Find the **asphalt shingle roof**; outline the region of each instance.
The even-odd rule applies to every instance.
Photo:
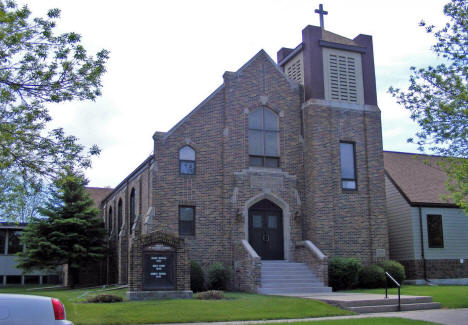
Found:
[[[446,205],[454,205],[453,201],[441,198],[443,195],[447,195],[448,193],[445,187],[447,176],[438,164],[444,157],[409,153],[391,152],[384,152],[384,166],[386,174],[408,200],[410,204],[417,205],[431,204]]]
[[[103,199],[107,197],[113,190],[112,188],[89,187],[88,187],[86,187],[86,191],[89,193],[90,197],[94,200],[96,207],[100,207],[100,205]]]

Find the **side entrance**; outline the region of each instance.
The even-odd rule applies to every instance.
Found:
[[[248,227],[249,235],[249,242],[252,247],[263,260],[280,260],[284,259],[283,234],[283,218],[281,208],[269,200],[263,199],[249,208],[249,223]]]

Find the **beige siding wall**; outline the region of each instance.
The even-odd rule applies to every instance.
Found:
[[[423,228],[424,246],[425,255],[426,259],[457,259],[461,258],[466,259],[468,258],[468,218],[465,214],[462,209],[450,208],[421,208]],[[442,215],[442,220],[444,247],[442,248],[429,248],[428,244],[427,221],[427,215],[429,214]],[[420,241],[419,218],[419,212],[417,207],[413,207],[412,212],[414,224],[418,226],[414,228],[415,248],[415,253],[417,257],[421,257]]]
[[[386,193],[387,211],[389,234],[390,258],[396,260],[407,260],[415,258],[414,252],[415,242],[413,242],[413,233],[415,232],[413,222],[412,209],[404,197],[400,193],[387,176],[385,177]]]

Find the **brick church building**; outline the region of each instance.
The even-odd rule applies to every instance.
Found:
[[[264,50],[260,51],[235,72],[224,72],[222,85],[169,131],[154,133],[154,152],[101,201],[101,206],[114,253],[108,264],[107,282],[127,283],[130,275],[129,251],[135,232],[145,234],[155,231],[183,239],[189,259],[199,262],[204,268],[215,262],[222,262],[233,271],[232,288],[250,291],[262,291],[261,268],[264,261],[277,260],[284,264],[302,261],[325,286],[327,281],[327,258],[337,256],[358,258],[365,264],[388,258],[388,233],[385,209],[385,190],[380,111],[377,102],[372,37],[361,34],[351,40],[315,26],[307,26],[302,32],[302,41],[295,49],[283,48],[278,51],[276,63]]]

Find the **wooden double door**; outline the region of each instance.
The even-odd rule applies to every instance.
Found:
[[[249,243],[257,253],[263,260],[280,260],[284,259],[283,237],[283,221],[281,208],[272,202],[265,199],[252,206],[249,210]]]

